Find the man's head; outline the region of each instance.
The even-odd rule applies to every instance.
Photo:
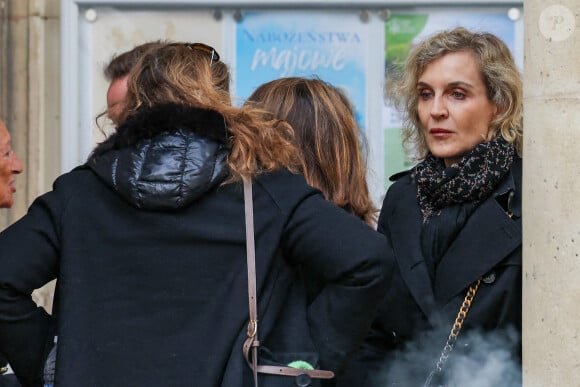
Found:
[[[127,93],[128,87],[127,85],[128,75],[118,78],[112,79],[109,85],[106,98],[107,98],[107,115],[115,125],[119,125],[119,118],[123,112],[125,105],[125,98]]]
[[[124,109],[124,102],[127,91],[127,84],[128,76],[131,70],[144,54],[151,49],[158,47],[164,44],[162,41],[154,41],[139,45],[130,50],[123,53],[113,58],[103,71],[106,78],[110,83],[107,93],[107,115],[115,125],[119,124],[119,117]]]
[[[23,171],[22,163],[21,162],[11,148],[11,137],[3,121],[0,119],[0,208],[11,208],[14,202],[13,195],[16,190],[14,184],[15,180],[14,175],[19,174]]]

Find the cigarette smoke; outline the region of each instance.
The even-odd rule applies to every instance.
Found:
[[[521,362],[521,339],[519,334],[514,328],[505,330],[489,332],[473,331],[466,331],[462,332],[444,367],[444,371],[441,375],[436,386],[455,387],[521,387],[522,383]],[[384,380],[388,381],[387,386],[408,386],[412,387],[423,386],[428,375],[435,367],[449,333],[442,332],[433,332],[405,345],[404,350],[396,354],[385,370],[386,374]]]

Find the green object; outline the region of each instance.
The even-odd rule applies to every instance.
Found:
[[[404,62],[413,44],[413,40],[422,32],[426,25],[429,17],[427,14],[398,14],[392,16],[385,24],[385,30],[386,58],[387,64],[397,65]]]
[[[297,360],[288,364],[289,367],[299,369],[312,370],[315,368],[307,362],[302,360]]]

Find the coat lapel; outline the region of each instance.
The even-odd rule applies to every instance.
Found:
[[[393,212],[387,218],[393,248],[403,279],[417,304],[433,325],[437,324],[436,314],[434,312],[436,308],[432,284],[422,252],[418,236],[421,235],[422,215],[417,204],[415,185],[409,184],[405,190],[397,195]]]
[[[489,271],[521,245],[522,237],[522,231],[521,216],[511,220],[496,199],[498,193],[505,193],[514,188],[513,180],[510,174],[492,195],[477,208],[442,258],[436,272],[435,291],[437,301],[444,304]]]

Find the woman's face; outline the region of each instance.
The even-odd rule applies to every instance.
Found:
[[[431,153],[435,156],[443,159],[446,166],[453,164],[487,138],[490,123],[497,112],[497,107],[488,99],[486,87],[481,74],[480,67],[473,53],[469,52],[456,52],[446,54],[430,63],[418,79],[417,87],[418,99],[418,114],[427,145]]]

